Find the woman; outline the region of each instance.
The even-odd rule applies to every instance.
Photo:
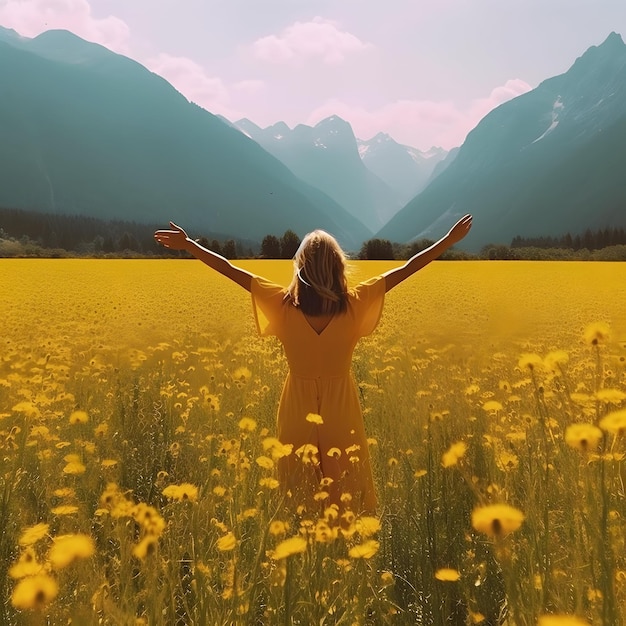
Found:
[[[292,445],[292,453],[280,459],[279,472],[282,486],[297,504],[311,504],[313,495],[321,490],[329,493],[329,502],[339,505],[349,500],[352,510],[373,512],[376,507],[376,495],[357,388],[351,373],[351,357],[357,341],[375,329],[381,316],[385,293],[439,256],[468,233],[473,217],[466,215],[454,225],[447,235],[400,266],[348,289],[346,274],[346,258],[336,240],[326,232],[317,230],[305,236],[294,258],[294,275],[289,287],[285,288],[238,267],[189,238],[183,229],[170,221],[171,230],[156,230],[155,239],[167,248],[186,251],[251,292],[256,323],[260,335],[278,337],[284,347],[289,369],[279,404],[277,422],[279,441]]]

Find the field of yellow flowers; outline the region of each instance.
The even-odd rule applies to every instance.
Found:
[[[626,620],[626,269],[625,263],[436,262],[388,294],[380,328],[357,346],[353,368],[361,393],[380,504],[375,516],[351,510],[348,493],[342,510],[325,505],[325,484],[320,484],[315,511],[285,504],[274,473],[277,459],[294,452],[275,438],[274,418],[286,366],[279,343],[256,337],[249,294],[194,260],[51,260],[7,259],[0,264],[0,624],[152,625],[365,624],[622,625]],[[240,261],[242,266],[287,285],[291,274],[290,262]],[[354,262],[352,283],[390,268],[390,262]]]

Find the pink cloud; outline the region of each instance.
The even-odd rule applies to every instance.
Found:
[[[189,99],[199,104],[214,103],[225,103],[228,99],[228,91],[220,78],[209,77],[205,72],[204,68],[194,61],[185,57],[179,57],[162,53],[147,61],[146,66],[152,71],[164,78]]]
[[[103,18],[97,18],[92,15],[90,4],[85,0],[7,0],[0,5],[0,23],[7,28],[13,28],[21,35],[32,38],[47,30],[56,29],[66,29],[89,41],[101,44],[110,49],[120,53],[128,54],[128,44],[130,33],[129,27],[124,21],[114,16],[110,16]]]
[[[340,30],[336,23],[316,16],[311,22],[296,22],[284,29],[280,35],[270,35],[257,40],[253,45],[253,52],[258,59],[273,63],[286,63],[317,59],[327,64],[337,64],[343,62],[348,55],[360,52],[370,47],[370,44],[362,42],[359,38],[348,32]]]
[[[508,80],[505,85],[493,89],[488,97],[474,101],[465,109],[450,101],[398,100],[372,110],[359,106],[353,106],[341,101],[335,100],[328,101],[313,111],[305,123],[312,125],[331,115],[338,115],[350,123],[357,137],[367,140],[379,132],[385,132],[399,142],[425,151],[433,146],[449,149],[460,146],[464,141],[467,135],[489,111],[502,103],[530,90],[530,86],[522,80]]]
[[[265,86],[262,81],[255,80],[243,81],[229,85],[225,84],[221,78],[209,76],[203,67],[191,59],[162,53],[155,57],[148,60],[145,64],[150,70],[164,78],[189,100],[215,114],[220,114],[231,120],[243,117],[242,113],[233,106],[231,95],[240,95],[246,97],[252,97],[264,91]]]
[[[476,123],[489,112],[501,104],[533,89],[528,83],[520,79],[512,79],[507,81],[504,85],[494,88],[488,97],[474,101],[471,111],[471,115],[476,119]]]

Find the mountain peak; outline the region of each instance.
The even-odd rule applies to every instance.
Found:
[[[602,44],[596,46],[592,46],[587,49],[583,55],[576,60],[575,65],[581,61],[588,62],[601,62],[626,55],[626,46],[621,36],[615,32],[611,32]]]
[[[29,50],[39,55],[54,60],[62,62],[76,64],[98,60],[117,55],[101,45],[87,41],[67,30],[54,29],[43,32],[29,42]]]
[[[598,47],[624,47],[625,45],[621,35],[614,31],[607,36],[606,40]]]
[[[343,127],[350,126],[350,124],[338,116],[336,115],[332,115],[322,120],[316,124],[315,128],[326,127]]]

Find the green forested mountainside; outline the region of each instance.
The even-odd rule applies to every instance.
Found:
[[[474,227],[464,243],[468,249],[477,250],[487,243],[508,243],[516,234],[525,237],[559,236],[566,232],[583,233],[586,229],[599,230],[609,227],[626,227],[626,178],[623,171],[626,158],[626,46],[618,34],[612,33],[601,46],[589,48],[566,73],[546,80],[535,89],[501,105],[486,116],[470,133],[451,164],[378,232],[375,236],[399,240],[434,236],[454,221],[455,217],[468,213],[474,214]]]
[[[267,232],[282,232],[289,227],[300,234],[319,226],[334,232],[346,245],[356,245],[372,233],[327,196],[303,182],[257,144],[210,113],[189,102],[167,82],[131,60],[84,41],[65,31],[50,31],[32,41],[39,44],[33,53],[26,44],[18,46],[0,40],[0,206],[52,212],[74,213],[105,219],[125,219],[148,223],[176,218],[190,227],[221,232],[244,238],[260,238]],[[69,43],[84,54],[79,62],[69,62],[57,52]]]

